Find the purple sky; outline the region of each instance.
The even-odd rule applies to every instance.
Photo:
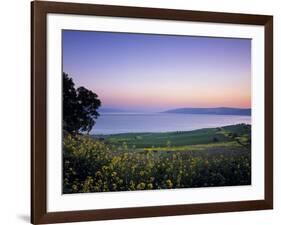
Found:
[[[136,34],[101,32],[72,31],[64,30],[63,35],[63,71],[71,76],[77,86],[83,86],[97,93],[102,102],[103,107],[110,108],[118,108],[130,110],[155,111],[184,107],[251,107],[251,39],[215,38],[183,36],[159,35]]]

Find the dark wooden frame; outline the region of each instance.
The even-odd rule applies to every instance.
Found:
[[[184,215],[191,214],[254,210],[273,209],[273,16],[209,12],[179,10],[148,8],[127,7],[85,4],[50,2],[36,1],[31,3],[31,80],[31,170],[31,222],[35,224],[67,222],[98,220],[161,216]],[[51,212],[47,212],[46,207],[47,196],[46,183],[46,120],[47,118],[46,93],[46,19],[48,13],[108,16],[121,17],[155,19],[168,20],[191,21],[238,24],[263,25],[265,30],[265,120],[265,199],[261,200],[230,202],[177,205],[144,207],[113,209],[87,210],[81,211]]]

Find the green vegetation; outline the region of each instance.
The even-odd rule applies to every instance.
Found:
[[[63,145],[63,193],[121,191],[176,188],[204,187],[219,186],[247,185],[251,184],[251,125],[240,124],[238,125],[229,126],[218,128],[211,128],[185,132],[151,133],[136,133],[98,136],[76,135],[65,133]]]
[[[96,138],[100,140],[104,140],[107,144],[114,145],[118,147],[122,147],[125,142],[129,149],[152,149],[154,148],[158,150],[162,149],[167,150],[167,148],[171,150],[174,149],[178,149],[175,147],[183,147],[192,150],[193,145],[197,149],[196,145],[200,145],[204,144],[208,150],[211,144],[217,143],[217,145],[221,145],[223,143],[229,147],[237,148],[241,149],[241,145],[245,145],[246,148],[248,148],[250,144],[251,125],[239,124],[237,125],[228,126],[217,128],[208,128],[192,131],[156,133],[133,133],[110,135],[100,135]]]

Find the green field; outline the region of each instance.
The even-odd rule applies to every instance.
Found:
[[[114,145],[116,147],[120,149],[124,149],[139,150],[167,150],[171,151],[176,150],[195,150],[220,149],[246,149],[250,147],[251,125],[239,124],[237,125],[228,126],[217,128],[209,128],[201,129],[193,131],[173,132],[155,133],[131,133],[111,135],[101,135],[93,138],[101,140],[110,145]]]
[[[130,133],[124,134],[92,136],[80,135],[74,137],[68,134],[64,134],[63,155],[64,193],[92,192],[125,191],[156,189],[203,187],[245,185],[251,184],[251,125],[239,124],[237,125],[228,126],[217,128],[209,128],[192,131],[157,133]]]

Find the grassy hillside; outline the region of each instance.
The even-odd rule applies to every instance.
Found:
[[[196,130],[192,131],[176,132],[154,133],[133,133],[98,136],[94,138],[101,140],[110,145],[113,145],[121,149],[124,147],[128,149],[137,150],[204,150],[209,148],[214,149],[220,148],[221,149],[231,148],[232,149],[249,148],[250,143],[251,129],[251,125],[239,124],[238,125],[234,125],[217,128],[209,128]]]

